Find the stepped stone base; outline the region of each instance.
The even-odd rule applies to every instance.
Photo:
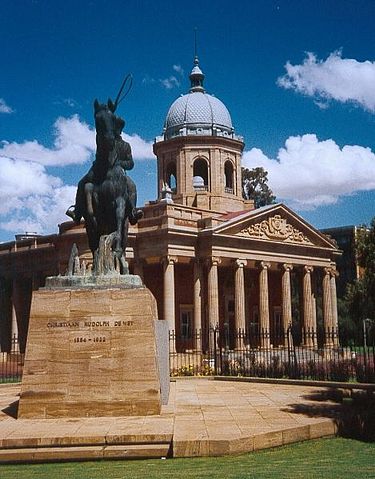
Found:
[[[106,459],[139,459],[169,457],[171,445],[168,443],[144,444],[106,445],[89,445],[62,447],[39,447],[13,448],[0,450],[0,464],[5,463],[24,463],[41,462],[74,461]]]
[[[94,288],[43,289],[35,292],[33,298],[18,414],[18,418],[34,418],[151,415],[160,414],[161,402],[159,373],[155,332],[155,322],[157,318],[156,302],[150,291],[145,288],[132,285],[132,289],[118,287]]]
[[[341,413],[348,414],[347,405],[343,411],[340,405],[330,400],[329,388],[319,385],[313,386],[248,382],[239,381],[237,377],[218,380],[203,378],[181,378],[171,382],[171,390],[168,404],[162,406],[161,415],[112,417],[44,419],[15,419],[14,410],[20,387],[14,384],[0,385],[0,464],[8,462],[42,462],[49,461],[152,457],[185,457],[230,455],[290,444],[295,442],[336,435]]]

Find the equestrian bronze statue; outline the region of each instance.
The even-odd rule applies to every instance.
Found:
[[[137,210],[136,205],[137,195],[135,182],[126,174],[126,170],[131,170],[134,166],[130,145],[122,139],[121,132],[125,125],[125,120],[115,114],[118,105],[126,94],[121,97],[122,90],[129,78],[129,74],[125,79],[115,101],[108,99],[107,103],[99,103],[97,98],[94,102],[94,112],[96,132],[96,144],[97,148],[95,159],[88,173],[79,181],[76,197],[76,203],[67,210],[67,214],[78,224],[83,216],[84,217],[89,246],[94,256],[94,268],[101,235],[111,235],[111,246],[115,267],[122,274],[127,274],[128,270],[125,255],[129,223],[135,225],[143,214],[141,210]]]

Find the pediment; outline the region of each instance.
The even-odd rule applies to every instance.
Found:
[[[334,249],[336,248],[334,243],[291,210],[283,204],[269,205],[269,206],[241,214],[232,219],[225,221],[214,229],[215,234],[239,237],[297,245],[316,246]]]

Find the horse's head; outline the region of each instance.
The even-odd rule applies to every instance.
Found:
[[[123,128],[125,124],[124,120],[114,114],[115,107],[113,103],[110,98],[107,103],[102,104],[96,99],[94,103],[94,112],[96,131],[98,140],[102,141],[110,150],[113,146],[116,138],[120,137]]]

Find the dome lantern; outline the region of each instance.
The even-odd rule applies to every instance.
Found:
[[[205,92],[205,90],[203,86],[203,83],[205,76],[201,70],[199,66],[199,61],[197,56],[195,56],[194,61],[194,66],[189,76],[191,83],[190,93],[191,92]]]

